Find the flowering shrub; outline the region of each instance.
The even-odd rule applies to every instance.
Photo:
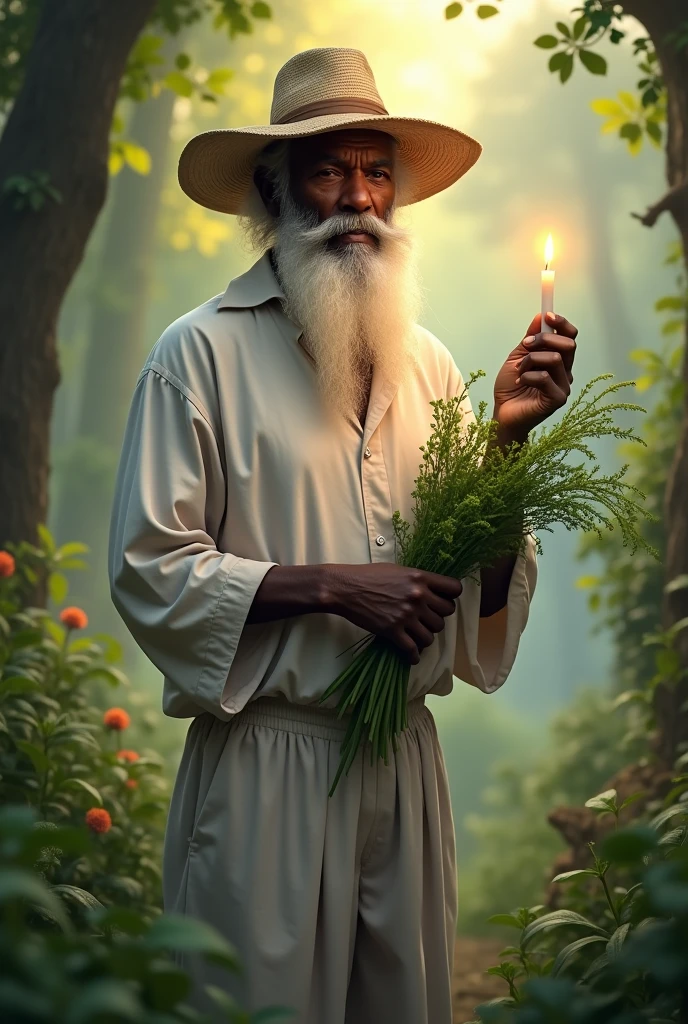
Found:
[[[28,605],[27,597],[40,572],[47,573],[49,592],[58,605],[65,600],[68,585],[61,569],[82,567],[83,544],[69,544],[57,549],[48,531],[42,527],[40,549],[24,543],[0,553],[0,930],[0,1020],[30,1024],[98,1024],[109,1021],[209,1024],[209,1019],[186,1006],[191,980],[173,961],[170,954],[185,952],[206,956],[232,972],[240,969],[234,952],[216,931],[199,921],[160,913],[160,856],[168,789],[160,756],[144,747],[136,716],[104,699],[110,687],[128,692],[130,683],[115,665],[120,655],[117,643],[107,636],[73,638],[73,632],[87,628],[88,618],[82,608],[64,606],[55,620],[45,609]],[[252,1016],[239,1009],[225,992],[215,991],[220,1018],[238,1024],[253,1024],[294,1017],[288,1009],[265,1009]],[[136,748],[118,749],[125,729]]]

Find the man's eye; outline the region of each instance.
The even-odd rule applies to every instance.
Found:
[[[374,175],[378,175],[383,178],[386,178],[387,176],[386,172],[379,170],[373,170],[371,173]]]

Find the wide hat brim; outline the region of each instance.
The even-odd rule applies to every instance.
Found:
[[[191,199],[209,209],[228,214],[239,214],[251,186],[256,159],[260,151],[273,140],[302,138],[349,127],[367,127],[387,133],[397,140],[399,157],[406,171],[406,186],[399,205],[411,205],[448,188],[471,168],[482,152],[482,146],[476,140],[457,129],[426,119],[362,113],[331,113],[296,122],[231,129],[213,130],[199,134],[188,142],[180,157],[178,175],[180,186]]]

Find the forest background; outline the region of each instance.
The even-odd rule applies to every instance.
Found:
[[[448,346],[462,372],[485,368],[488,378],[476,386],[476,398],[489,398],[490,381],[538,307],[543,241],[550,230],[556,242],[556,308],[580,327],[577,381],[609,370],[622,379],[641,377],[646,407],[656,402],[646,359],[631,358],[638,349],[665,354],[678,337],[662,330],[663,321],[677,322],[671,303],[654,308],[661,296],[676,295],[675,228],[667,217],[648,233],[631,216],[664,192],[662,158],[649,136],[632,158],[616,133],[603,134],[591,102],[627,90],[638,76],[629,37],[618,46],[606,78],[578,72],[564,88],[546,72],[547,55],[531,41],[572,10],[569,2],[518,0],[500,6],[500,16],[447,22],[441,5],[427,0],[328,0],[327,5],[285,0],[254,17],[253,31],[230,40],[207,20],[186,27],[178,37],[159,46],[152,34],[139,42],[141,58],[163,82],[153,99],[120,101],[112,140],[109,195],[59,319],[58,348],[62,375],[52,416],[48,525],[58,544],[83,540],[90,546],[89,570],[70,579],[69,602],[87,609],[92,630],[117,636],[132,687],[126,696],[128,710],[147,722],[148,744],[164,755],[170,776],[176,767],[186,723],[165,720],[159,711],[161,678],[128,638],[109,600],[106,573],[107,524],[123,423],[138,372],[156,338],[173,319],[223,289],[252,262],[233,221],[200,209],[185,198],[176,183],[176,160],[185,141],[198,130],[267,121],[275,72],[293,53],[311,46],[354,46],[365,51],[388,109],[457,125],[483,142],[484,152],[475,169],[459,184],[406,213],[419,239],[427,302],[422,322]],[[547,809],[565,800],[584,799],[625,760],[606,701],[618,667],[617,635],[599,628],[604,612],[592,582],[606,565],[595,551],[581,562],[579,541],[561,531],[545,539],[538,587],[514,671],[505,687],[489,699],[457,681],[451,697],[432,700],[450,774],[459,849],[461,927],[478,930],[486,916],[535,891],[560,842],[545,821]],[[509,872],[498,870],[507,833],[513,855]],[[56,609],[66,597],[57,583],[50,597]],[[620,462],[613,448],[603,454],[608,468]]]

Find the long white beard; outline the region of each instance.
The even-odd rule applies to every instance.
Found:
[[[282,200],[274,247],[280,281],[286,297],[285,312],[303,328],[303,343],[314,360],[318,387],[326,406],[345,414],[359,411],[364,406],[368,369],[373,366],[388,381],[400,386],[413,372],[418,360],[418,338],[415,326],[422,303],[422,292],[412,239],[408,230],[368,214],[336,214],[319,223],[317,212],[300,209],[289,195]],[[379,239],[377,244],[354,243],[335,249],[327,245],[328,239],[353,230],[365,230]]]

